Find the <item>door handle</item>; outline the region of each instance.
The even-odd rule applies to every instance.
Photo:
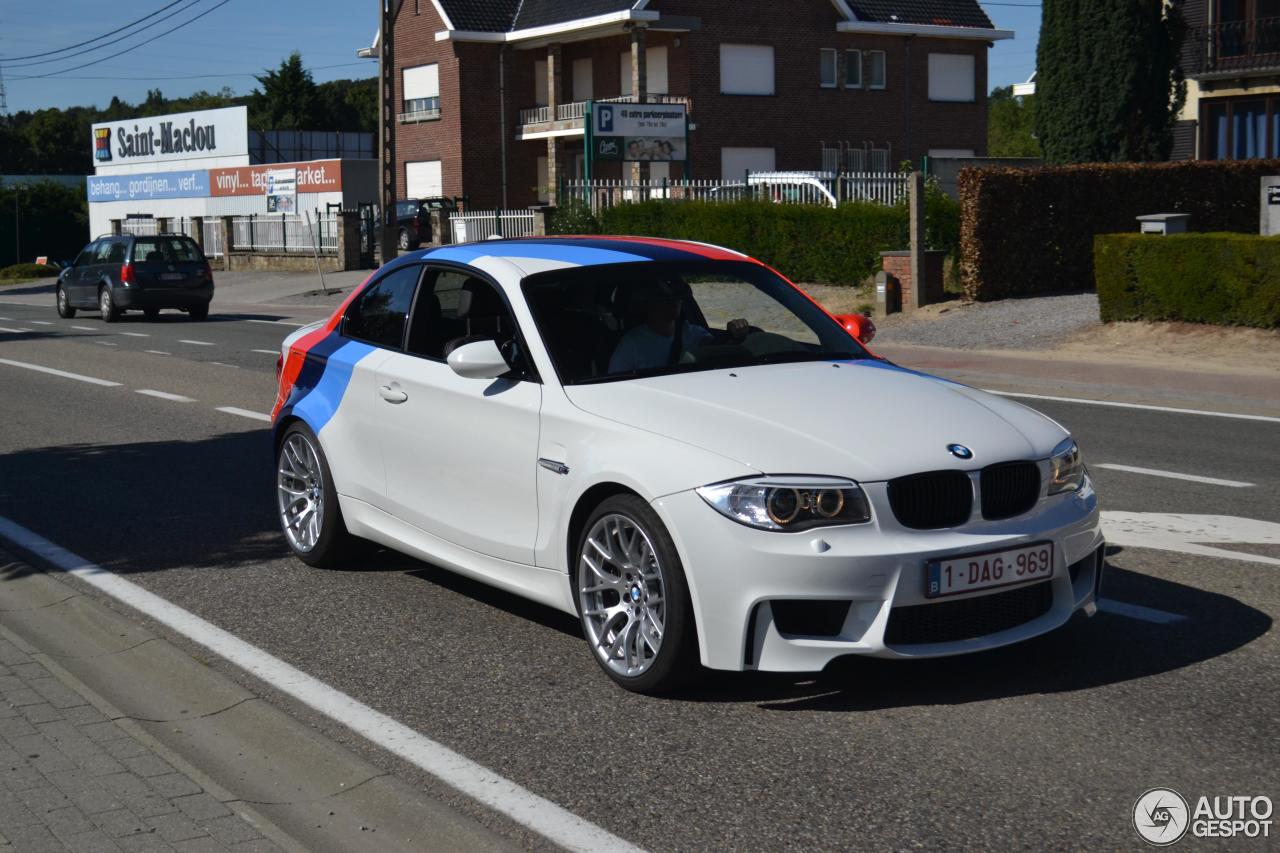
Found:
[[[379,387],[379,393],[382,398],[390,403],[397,404],[407,401],[408,395],[396,385],[383,385]]]

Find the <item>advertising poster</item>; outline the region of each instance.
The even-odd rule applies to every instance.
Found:
[[[265,187],[268,213],[296,213],[297,181],[297,170],[293,168],[287,169],[272,169],[267,171]]]

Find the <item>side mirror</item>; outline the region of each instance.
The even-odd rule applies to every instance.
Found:
[[[497,344],[492,340],[483,340],[462,345],[452,351],[447,358],[448,365],[459,376],[476,379],[495,379],[509,372],[511,368],[502,354]]]
[[[876,334],[876,327],[869,313],[836,315],[834,319],[854,338],[863,344],[869,344]]]

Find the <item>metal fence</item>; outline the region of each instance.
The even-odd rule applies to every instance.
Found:
[[[453,242],[458,243],[489,239],[499,237],[524,237],[533,236],[535,232],[535,214],[531,211],[491,211],[470,211],[464,214],[454,214],[450,216]]]
[[[221,257],[224,253],[223,224],[221,220],[216,218],[206,218],[203,222],[203,231],[200,236],[195,233],[195,219],[188,217],[180,217],[172,220],[172,229],[174,233],[183,234],[202,241],[204,255],[209,258]]]
[[[606,209],[617,204],[657,199],[679,201],[729,202],[747,200],[757,200],[785,204],[814,204],[833,207],[842,203],[858,201],[894,205],[906,198],[910,176],[906,173],[882,172],[854,172],[832,173],[808,172],[751,172],[741,180],[683,180],[635,181],[614,179],[570,180],[565,182],[563,196],[566,201],[581,201],[595,210]]]
[[[321,254],[336,254],[338,246],[338,220],[335,214],[322,214],[317,211],[310,219],[310,223],[302,216],[279,214],[252,215],[232,218],[231,223],[230,245],[233,251],[290,252],[313,252],[317,248]]]
[[[121,223],[121,230],[123,234],[136,235],[154,235],[159,233],[159,225],[157,220],[153,218],[126,218]]]

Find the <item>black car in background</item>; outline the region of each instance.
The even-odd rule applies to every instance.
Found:
[[[396,202],[395,210],[398,229],[397,245],[401,252],[416,248],[425,240],[430,240],[430,216],[432,211],[456,212],[457,206],[455,200],[443,197],[403,200]]]
[[[56,291],[58,315],[64,318],[74,317],[78,309],[98,310],[105,322],[113,322],[127,310],[142,310],[148,319],[154,319],[163,308],[185,310],[193,320],[203,320],[207,317],[214,290],[212,270],[198,245],[188,236],[177,234],[156,235],[125,235],[101,237],[84,248],[72,264],[59,274]]]

